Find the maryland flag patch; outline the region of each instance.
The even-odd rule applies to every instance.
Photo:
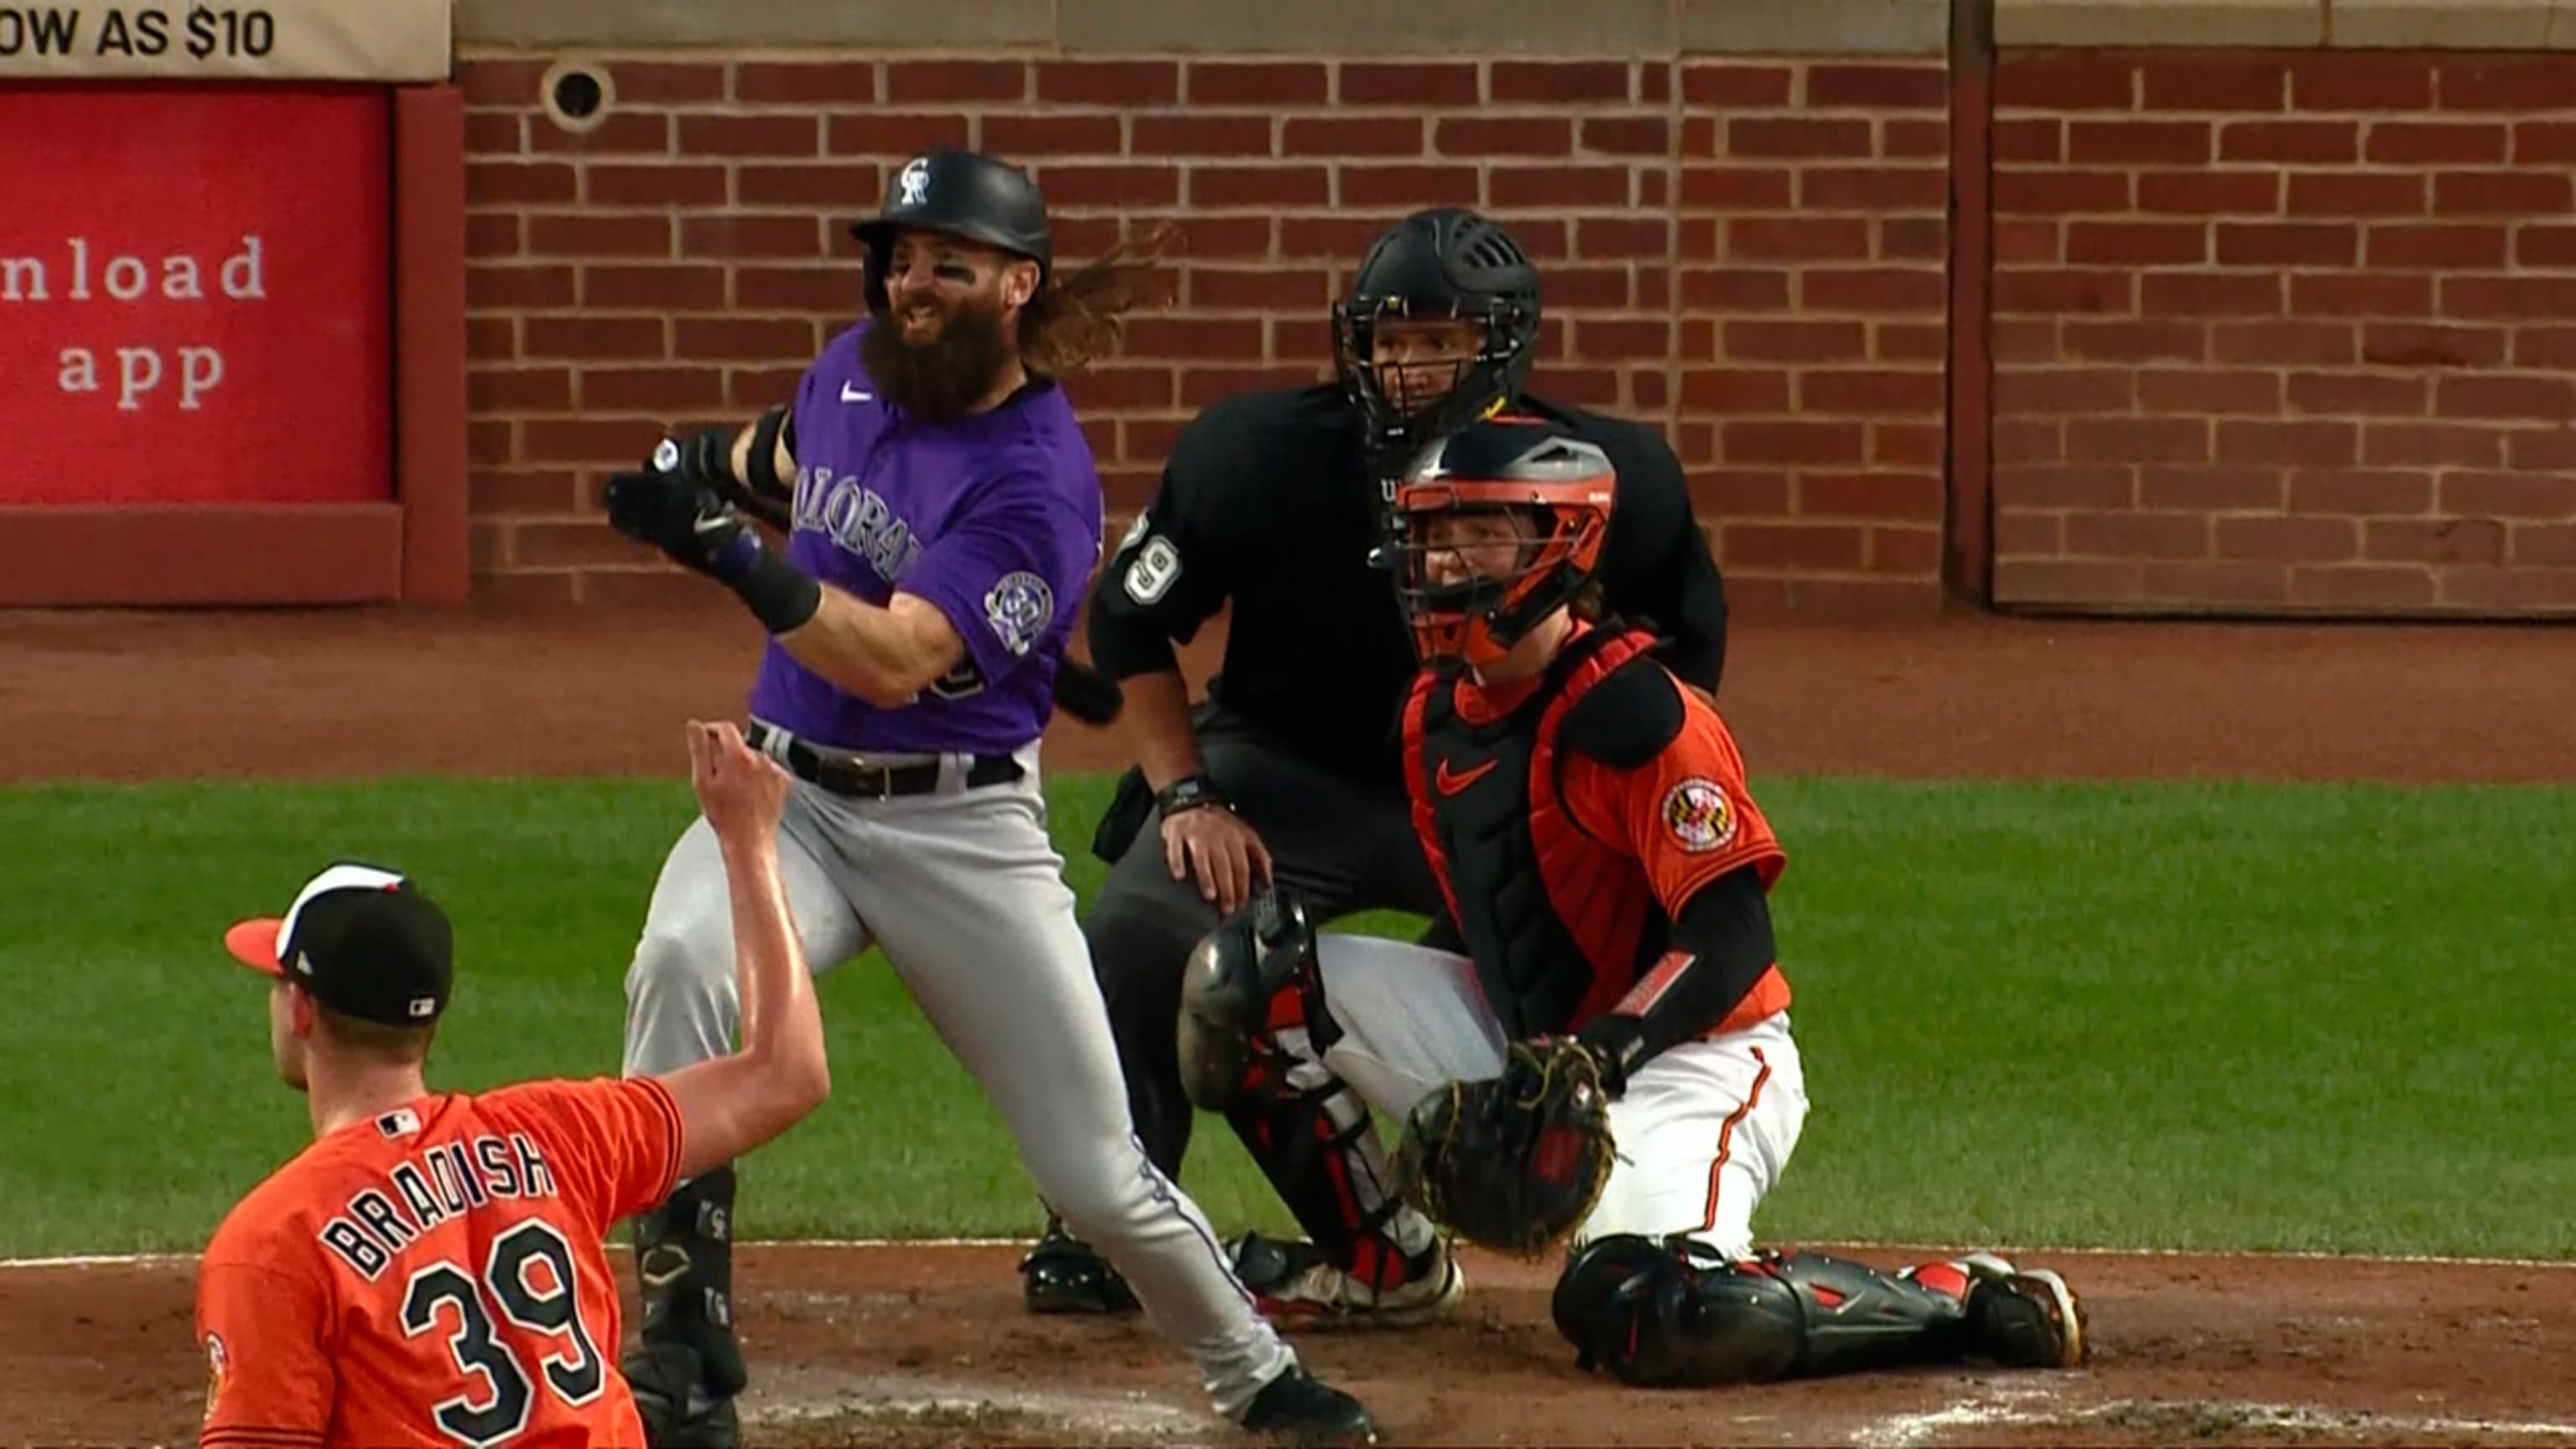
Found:
[[[1724,788],[1704,777],[1689,777],[1675,783],[1664,795],[1659,812],[1664,827],[1684,852],[1705,853],[1723,848],[1736,837],[1740,818]]]
[[[219,1334],[209,1332],[205,1339],[207,1370],[204,1417],[212,1420],[224,1383],[228,1367],[227,1349]]]

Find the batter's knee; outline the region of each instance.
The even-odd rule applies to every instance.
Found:
[[[1312,1033],[1318,1027],[1319,998],[1308,1011],[1305,996],[1318,996],[1313,934],[1303,905],[1293,893],[1275,887],[1258,895],[1200,941],[1190,954],[1183,973],[1176,1048],[1183,1084],[1192,1102],[1203,1110],[1222,1111],[1234,1105],[1250,1076],[1256,1045],[1276,1026],[1276,999],[1285,991],[1299,992],[1298,1013]]]
[[[1606,1371],[1627,1384],[1652,1387],[1760,1382],[1786,1377],[1799,1365],[1806,1339],[1805,1315],[1793,1288],[1770,1274],[1689,1258],[1684,1250],[1637,1234],[1618,1234],[1592,1240],[1573,1255],[1554,1289],[1551,1308],[1559,1332],[1576,1348],[1579,1368]]]
[[[648,923],[637,940],[625,979],[625,990],[630,1009],[641,1009],[653,1002],[677,998],[691,999],[735,987],[729,944],[720,971],[709,968],[711,954],[699,935],[679,923]]]
[[[650,922],[640,934],[624,982],[627,1039],[624,1068],[630,1073],[666,1071],[720,1054],[728,1049],[736,1013],[736,983],[729,937],[711,949],[702,931],[692,931],[682,923]]]

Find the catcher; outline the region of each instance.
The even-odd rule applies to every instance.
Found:
[[[1425,451],[1396,489],[1404,534],[1378,561],[1393,572],[1424,664],[1401,718],[1413,817],[1468,958],[1394,940],[1311,933],[1295,899],[1268,892],[1224,922],[1190,959],[1178,1049],[1194,1102],[1250,1121],[1298,1098],[1346,1123],[1363,1150],[1377,1146],[1352,1096],[1405,1122],[1400,1154],[1381,1175],[1457,1236],[1526,1255],[1568,1247],[1551,1308],[1580,1365],[1638,1385],[1708,1385],[1943,1361],[2068,1368],[2085,1361],[2084,1314],[2062,1277],[1983,1254],[1886,1273],[1824,1254],[1753,1249],[1750,1219],[1795,1149],[1808,1106],[1766,904],[1785,855],[1749,793],[1738,749],[1716,710],[1657,663],[1651,636],[1596,619],[1590,573],[1608,518],[1613,478],[1604,453],[1543,421],[1503,416],[1468,427]],[[1348,1239],[1329,1224],[1306,1224],[1318,1253]]]

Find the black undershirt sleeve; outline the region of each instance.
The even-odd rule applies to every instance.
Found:
[[[1713,879],[1690,896],[1675,920],[1674,952],[1688,957],[1641,1015],[1607,1017],[1579,1034],[1610,1052],[1622,1077],[1668,1048],[1700,1036],[1719,1024],[1744,998],[1776,959],[1774,934],[1757,866],[1748,864]],[[1655,968],[1659,972],[1672,966],[1669,960]]]

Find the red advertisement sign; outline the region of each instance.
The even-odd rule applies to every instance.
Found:
[[[386,93],[375,88],[65,83],[0,88],[0,410],[8,440],[0,461],[0,506],[380,502],[391,498],[390,114]]]

